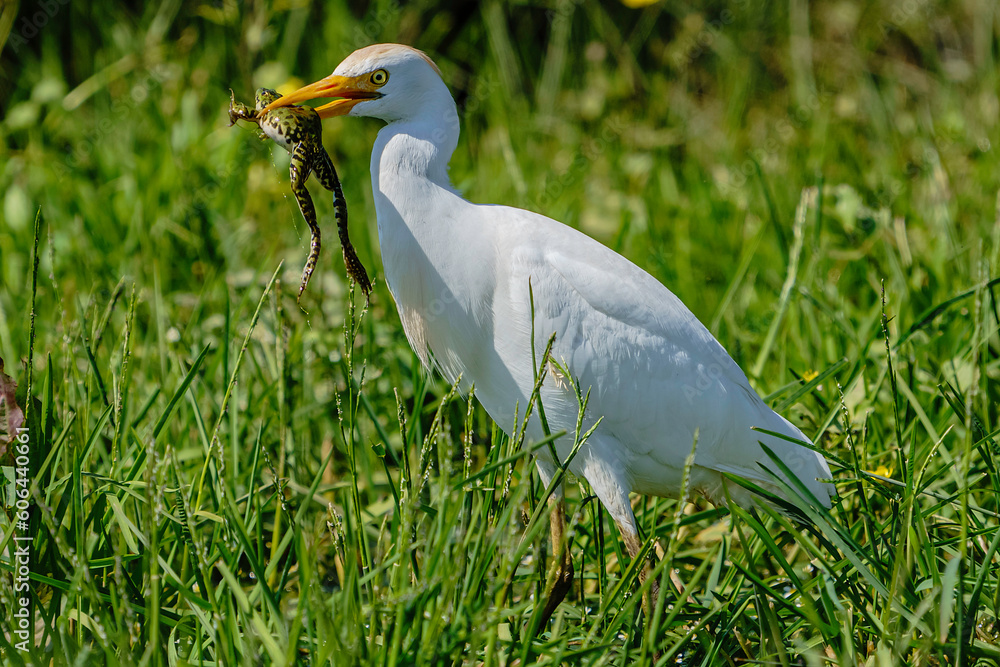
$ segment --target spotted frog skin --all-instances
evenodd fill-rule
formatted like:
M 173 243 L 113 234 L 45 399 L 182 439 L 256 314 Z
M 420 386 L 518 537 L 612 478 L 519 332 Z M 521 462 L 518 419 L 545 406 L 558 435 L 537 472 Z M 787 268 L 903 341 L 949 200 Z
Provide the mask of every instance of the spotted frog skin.
M 346 202 L 334 166 L 322 143 L 322 126 L 320 117 L 313 108 L 304 106 L 291 106 L 275 108 L 263 115 L 258 111 L 281 96 L 271 89 L 260 88 L 256 92 L 254 109 L 236 101 L 231 90 L 230 127 L 238 120 L 246 120 L 258 124 L 262 139 L 270 138 L 291 154 L 290 171 L 291 188 L 301 212 L 311 231 L 311 248 L 302 275 L 297 301 L 300 301 L 318 261 L 321 249 L 321 235 L 312 198 L 305 184 L 310 174 L 314 173 L 321 185 L 333 193 L 333 205 L 346 268 L 349 275 L 361 288 L 367 299 L 372 289 L 371 282 L 349 239 Z

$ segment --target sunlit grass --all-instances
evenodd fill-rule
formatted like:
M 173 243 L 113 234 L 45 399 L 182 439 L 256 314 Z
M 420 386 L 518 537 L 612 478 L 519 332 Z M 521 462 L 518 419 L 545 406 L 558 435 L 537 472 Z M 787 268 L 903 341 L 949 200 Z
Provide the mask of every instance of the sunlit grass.
M 35 37 L 12 49 L 24 26 L 18 16 L 2 56 L 4 117 L 0 124 L 0 354 L 18 386 L 32 432 L 34 654 L 13 651 L 9 614 L 0 641 L 5 663 L 220 664 L 624 664 L 657 659 L 666 664 L 1000 664 L 998 379 L 1000 242 L 997 19 L 973 1 L 939 10 L 924 3 L 867 5 L 791 2 L 762 12 L 746 3 L 689 10 L 573 2 L 460 9 L 375 4 L 360 16 L 339 7 L 276 8 L 166 2 L 133 15 L 118 5 L 62 5 Z M 309 234 L 288 192 L 286 155 L 225 120 L 229 87 L 246 100 L 255 87 L 323 77 L 356 45 L 395 40 L 413 43 L 435 56 L 463 107 L 463 135 L 450 174 L 472 201 L 515 203 L 571 223 L 631 258 L 669 286 L 716 334 L 772 406 L 804 429 L 829 456 L 841 498 L 806 527 L 779 515 L 636 497 L 636 516 L 659 565 L 663 597 L 651 620 L 642 616 L 637 575 L 609 518 L 583 482 L 567 480 L 571 548 L 577 583 L 546 629 L 529 635 L 548 555 L 544 494 L 530 461 L 531 443 L 507 437 L 478 406 L 423 370 L 405 343 L 389 292 L 378 279 L 370 310 L 353 307 L 339 254 L 329 242 L 300 312 L 293 302 Z M 324 126 L 351 211 L 352 237 L 366 266 L 380 266 L 367 169 L 376 122 L 346 119 Z M 333 238 L 332 211 L 325 193 L 315 196 L 328 240 Z M 11 510 L 2 523 L 3 568 L 10 571 Z M 36 303 L 30 402 L 27 398 L 30 309 Z M 39 271 L 32 275 L 33 224 L 40 208 Z M 16 606 L 10 579 L 4 576 L 0 596 L 6 610 Z

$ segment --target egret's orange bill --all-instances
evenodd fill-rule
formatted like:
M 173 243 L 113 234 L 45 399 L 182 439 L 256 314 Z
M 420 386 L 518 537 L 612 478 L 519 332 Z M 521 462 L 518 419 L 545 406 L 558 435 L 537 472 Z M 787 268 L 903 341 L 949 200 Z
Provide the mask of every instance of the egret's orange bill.
M 268 104 L 260 113 L 264 113 L 274 108 L 288 106 L 313 99 L 334 97 L 342 98 L 316 108 L 321 118 L 345 115 L 359 102 L 380 97 L 381 95 L 366 77 L 347 77 L 336 75 L 331 75 L 318 81 L 305 86 Z

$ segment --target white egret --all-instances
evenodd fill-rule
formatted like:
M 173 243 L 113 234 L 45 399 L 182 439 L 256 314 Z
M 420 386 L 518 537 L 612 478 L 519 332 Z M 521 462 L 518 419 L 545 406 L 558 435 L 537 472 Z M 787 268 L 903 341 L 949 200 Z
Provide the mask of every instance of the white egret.
M 763 402 L 729 354 L 673 293 L 633 263 L 575 229 L 539 214 L 506 206 L 473 204 L 462 198 L 449 181 L 448 164 L 459 138 L 458 110 L 437 66 L 421 51 L 398 44 L 377 44 L 353 52 L 329 76 L 273 102 L 267 109 L 322 97 L 340 98 L 317 109 L 322 118 L 341 115 L 376 117 L 387 123 L 375 140 L 371 160 L 371 176 L 385 279 L 394 298 L 408 341 L 425 366 L 438 369 L 447 380 L 474 386 L 482 405 L 501 428 L 512 429 L 516 406 L 526 407 L 534 386 L 531 331 L 539 352 L 556 333 L 551 356 L 590 396 L 584 427 L 604 419 L 568 468 L 588 482 L 616 523 L 633 559 L 642 547 L 628 494 L 678 495 L 685 461 L 699 433 L 689 487 L 714 502 L 753 505 L 758 497 L 726 479 L 725 472 L 739 476 L 780 495 L 779 485 L 759 464 L 775 467 L 758 442 L 765 442 L 823 505 L 829 505 L 833 489 L 826 459 L 808 448 L 752 430 L 754 426 L 807 442 L 807 436 Z M 579 409 L 575 393 L 553 365 L 539 395 L 552 431 L 574 432 Z M 568 589 L 573 571 L 563 539 L 564 510 L 560 499 L 553 508 L 552 537 L 558 564 L 543 616 L 546 620 Z M 536 456 L 540 479 L 547 485 L 558 469 L 549 449 L 542 447 Z M 572 438 L 562 438 L 554 448 L 561 461 L 568 457 Z M 541 424 L 534 418 L 527 429 L 530 438 L 543 438 Z M 529 299 L 529 280 L 534 300 L 533 313 Z

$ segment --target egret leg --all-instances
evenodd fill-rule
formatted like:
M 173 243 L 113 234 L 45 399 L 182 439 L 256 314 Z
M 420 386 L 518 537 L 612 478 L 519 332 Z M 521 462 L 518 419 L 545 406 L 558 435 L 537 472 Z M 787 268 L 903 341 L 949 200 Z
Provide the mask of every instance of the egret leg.
M 550 531 L 552 550 L 552 560 L 548 569 L 546 585 L 546 599 L 538 627 L 542 629 L 571 589 L 574 573 L 566 532 L 565 500 L 560 496 L 558 499 L 550 499 Z
M 639 574 L 640 582 L 644 583 L 650 578 L 650 585 L 643 597 L 643 610 L 647 619 L 651 619 L 655 602 L 659 597 L 659 583 L 655 578 L 651 578 L 653 561 L 651 555 L 645 559 Z M 638 557 L 642 548 L 642 542 L 639 537 L 634 517 L 630 515 L 626 520 L 616 519 L 616 523 L 629 554 L 633 560 Z
M 630 557 L 634 560 L 639 557 L 639 553 L 642 549 L 642 541 L 639 537 L 639 531 L 628 495 L 628 488 L 624 483 L 624 472 L 612 461 L 595 459 L 587 464 L 583 475 L 590 481 L 590 485 L 603 505 L 614 520 Z M 648 589 L 642 599 L 642 606 L 647 618 L 652 618 L 653 602 L 660 598 L 660 583 L 652 577 Z M 645 583 L 652 573 L 652 554 L 639 571 L 639 581 Z
M 539 631 L 545 627 L 558 605 L 564 600 L 571 588 L 574 575 L 574 571 L 566 531 L 566 514 L 561 483 L 549 498 L 550 512 L 550 533 L 552 553 L 552 559 L 547 571 L 545 591 L 545 602 L 536 627 Z M 547 488 L 556 470 L 551 464 L 538 460 L 537 465 L 541 480 Z

